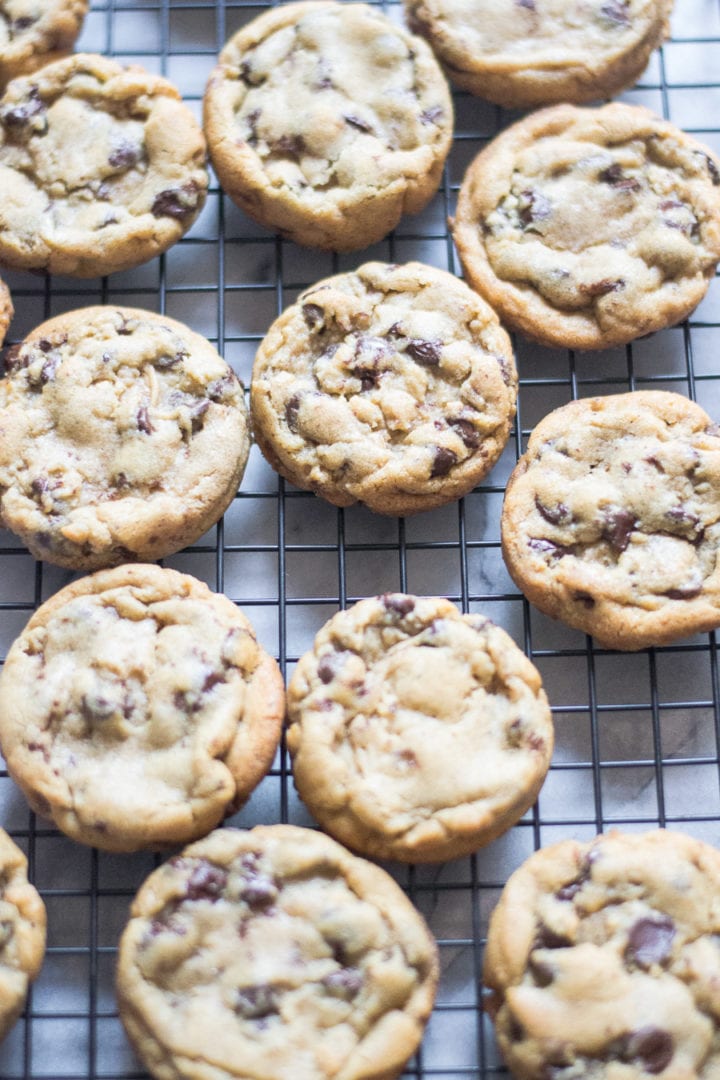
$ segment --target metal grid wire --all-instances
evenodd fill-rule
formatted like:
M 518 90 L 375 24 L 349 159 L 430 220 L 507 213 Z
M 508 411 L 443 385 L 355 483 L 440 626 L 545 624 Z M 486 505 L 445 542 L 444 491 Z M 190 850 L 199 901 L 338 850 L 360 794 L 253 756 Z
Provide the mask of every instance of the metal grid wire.
M 614 825 L 633 831 L 666 824 L 720 845 L 720 691 L 715 633 L 631 656 L 599 649 L 588 638 L 532 611 L 511 583 L 500 556 L 499 515 L 505 481 L 532 427 L 547 412 L 572 398 L 652 386 L 674 389 L 698 400 L 715 418 L 720 418 L 720 288 L 717 277 L 689 322 L 623 348 L 585 355 L 515 343 L 521 380 L 515 435 L 486 483 L 457 504 L 404 520 L 384 519 L 361 509 L 339 510 L 283 484 L 253 449 L 240 493 L 220 524 L 190 549 L 165 562 L 195 575 L 239 603 L 287 674 L 330 614 L 366 595 L 395 589 L 449 597 L 465 610 L 482 610 L 511 633 L 540 667 L 553 710 L 558 738 L 553 765 L 536 807 L 509 833 L 475 856 L 435 867 L 388 867 L 425 915 L 441 946 L 442 976 L 437 1003 L 422 1048 L 406 1069 L 406 1077 L 488 1077 L 502 1072 L 489 1024 L 482 1011 L 481 958 L 488 916 L 509 873 L 535 848 L 568 836 L 587 838 Z M 326 274 L 353 268 L 369 257 L 401 262 L 413 258 L 459 272 L 446 226 L 465 167 L 485 142 L 515 117 L 458 92 L 455 141 L 440 192 L 423 215 L 402 222 L 395 235 L 366 252 L 340 257 L 300 250 L 249 222 L 213 184 L 206 208 L 189 235 L 161 259 L 95 283 L 6 273 L 17 311 L 8 343 L 19 340 L 43 319 L 75 307 L 104 301 L 139 306 L 178 317 L 214 341 L 247 384 L 256 345 L 275 316 L 305 287 Z M 0 771 L 0 821 L 28 853 L 31 874 L 48 907 L 48 953 L 24 1015 L 0 1049 L 0 1080 L 145 1080 L 118 1021 L 112 986 L 116 946 L 133 893 L 158 860 L 153 855 L 114 856 L 77 846 L 31 814 L 4 771 Z M 229 0 L 96 0 L 78 47 L 141 64 L 172 79 L 198 115 L 205 81 L 224 39 L 264 7 Z M 676 0 L 672 37 L 625 100 L 646 104 L 720 151 L 720 5 L 717 0 Z M 69 573 L 34 562 L 9 533 L 0 533 L 0 655 L 4 655 L 34 608 L 71 578 Z M 269 775 L 232 823 L 245 827 L 279 821 L 312 824 L 293 791 L 287 758 L 282 749 Z M 398 0 L 383 7 L 394 20 L 402 21 Z

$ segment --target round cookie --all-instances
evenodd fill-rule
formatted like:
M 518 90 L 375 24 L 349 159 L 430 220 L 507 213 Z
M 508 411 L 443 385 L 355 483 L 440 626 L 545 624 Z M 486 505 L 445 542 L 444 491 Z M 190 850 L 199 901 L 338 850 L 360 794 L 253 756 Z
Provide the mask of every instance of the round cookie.
M 62 58 L 71 51 L 81 30 L 88 7 L 88 0 L 0 0 L 0 89 L 13 78 L 31 73 L 43 65 Z
M 505 447 L 515 410 L 517 378 L 510 341 L 492 310 L 456 276 L 414 262 L 400 266 L 374 262 L 363 265 L 357 271 L 328 278 L 304 292 L 273 324 L 256 354 L 250 391 L 255 439 L 272 466 L 296 486 L 313 491 L 335 505 L 347 506 L 359 501 L 377 513 L 405 515 L 443 505 L 466 494 L 486 475 Z
M 2 346 L 6 332 L 11 321 L 14 313 L 13 305 L 11 299 L 10 293 L 4 282 L 0 278 L 0 346 Z
M 466 0 L 405 0 L 405 9 L 411 29 L 427 38 L 451 80 L 462 88 L 505 107 L 525 109 L 562 102 L 586 102 L 611 96 L 634 83 L 647 65 L 651 52 L 668 36 L 671 0 Z
M 462 615 L 448 600 L 393 593 L 361 601 L 334 616 L 317 635 L 312 650 L 301 657 L 288 687 L 288 746 L 293 758 L 293 776 L 301 798 L 317 821 L 339 840 L 364 854 L 413 862 L 447 860 L 471 853 L 509 829 L 535 801 L 548 769 L 553 747 L 553 723 L 538 671 L 504 631 L 479 614 Z
M 385 871 L 353 855 L 321 833 L 285 824 L 245 830 L 220 829 L 156 870 L 140 889 L 120 943 L 117 982 L 120 1017 L 141 1060 L 155 1077 L 195 1080 L 253 1077 L 271 1080 L 393 1080 L 418 1045 L 433 1004 L 438 974 L 437 949 L 424 920 Z
M 36 812 L 48 817 L 72 839 L 114 852 L 165 847 L 200 837 L 242 805 L 272 764 L 284 713 L 284 686 L 277 664 L 258 644 L 252 626 L 231 601 L 190 576 L 152 565 L 128 565 L 87 576 L 61 590 L 38 609 L 10 650 L 0 678 L 0 742 L 9 772 Z
M 660 391 L 642 391 L 575 401 L 557 409 L 538 424 L 507 486 L 501 523 L 503 554 L 513 581 L 540 610 L 594 636 L 601 644 L 620 649 L 637 649 L 720 627 L 720 429 L 698 405 L 677 394 Z
M 39 270 L 80 277 L 94 277 L 133 267 L 165 251 L 189 229 L 204 203 L 208 180 L 205 165 L 205 144 L 199 125 L 172 84 L 135 66 L 125 68 L 110 58 L 78 53 L 11 82 L 0 102 L 0 263 L 15 269 Z
M 38 975 L 45 954 L 46 932 L 46 914 L 45 907 L 36 889 L 27 881 L 27 859 L 4 830 L 0 828 L 0 1041 L 4 1038 L 20 1014 L 24 1006 L 30 982 Z
M 706 147 L 645 109 L 616 102 L 594 110 L 561 105 L 538 112 L 511 126 L 488 145 L 471 164 L 462 183 L 453 232 L 468 282 L 493 306 L 508 326 L 545 345 L 593 350 L 621 344 L 684 319 L 705 295 L 720 255 L 720 162 Z
M 504 1058 L 517 1080 L 588 1078 L 595 1080 L 638 1080 L 652 1076 L 709 1080 L 719 1069 L 718 1032 L 720 1028 L 720 917 L 717 900 L 720 883 L 720 853 L 707 844 L 680 833 L 660 830 L 642 835 L 610 833 L 587 843 L 567 839 L 535 853 L 511 876 L 491 918 L 484 964 L 484 980 L 491 994 L 485 999 Z
M 42 324 L 6 355 L 7 376 L 0 384 L 0 520 L 25 542 L 34 556 L 65 567 L 89 570 L 133 560 L 154 561 L 195 541 L 218 520 L 237 492 L 249 451 L 248 420 L 241 382 L 207 340 L 171 318 L 132 308 L 92 307 L 62 314 Z
M 299 244 L 341 251 L 364 248 L 381 239 L 395 227 L 403 213 L 419 213 L 437 190 L 452 137 L 453 107 L 445 80 L 428 46 L 366 4 L 325 2 L 286 3 L 260 15 L 227 42 L 207 85 L 204 103 L 204 125 L 213 164 L 224 191 L 255 220 Z

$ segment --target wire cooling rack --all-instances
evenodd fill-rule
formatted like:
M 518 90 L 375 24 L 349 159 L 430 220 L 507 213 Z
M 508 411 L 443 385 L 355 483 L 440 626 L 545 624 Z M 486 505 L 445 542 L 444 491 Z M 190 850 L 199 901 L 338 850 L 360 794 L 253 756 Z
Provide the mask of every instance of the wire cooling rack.
M 544 414 L 572 398 L 653 386 L 688 394 L 720 419 L 720 284 L 717 278 L 689 322 L 617 350 L 579 355 L 515 342 L 521 381 L 515 435 L 486 483 L 457 504 L 404 520 L 383 519 L 361 509 L 338 510 L 279 481 L 254 447 L 240 493 L 220 524 L 191 548 L 165 562 L 193 574 L 239 603 L 288 674 L 319 628 L 336 610 L 366 595 L 393 589 L 449 597 L 465 610 L 483 610 L 522 644 L 541 670 L 553 709 L 558 739 L 553 765 L 536 807 L 509 833 L 475 856 L 435 867 L 388 867 L 422 910 L 441 946 L 442 976 L 438 999 L 421 1051 L 408 1065 L 405 1076 L 461 1080 L 503 1073 L 489 1024 L 482 1011 L 481 961 L 488 916 L 509 873 L 535 848 L 568 836 L 586 838 L 614 826 L 633 831 L 668 825 L 720 845 L 720 691 L 715 633 L 629 656 L 597 648 L 589 639 L 531 610 L 508 578 L 499 549 L 499 517 L 504 484 L 529 432 Z M 45 318 L 71 308 L 103 302 L 134 305 L 178 317 L 211 339 L 248 384 L 255 348 L 273 319 L 307 284 L 371 258 L 400 262 L 415 258 L 459 273 L 447 227 L 464 169 L 485 142 L 515 117 L 460 92 L 456 96 L 456 137 L 440 192 L 422 216 L 404 220 L 394 236 L 366 251 L 341 258 L 299 249 L 252 224 L 213 184 L 206 208 L 189 235 L 163 257 L 133 271 L 94 282 L 6 273 L 17 311 L 8 342 L 14 343 Z M 133 893 L 158 860 L 153 855 L 113 856 L 75 845 L 30 813 L 4 770 L 0 770 L 0 821 L 28 853 L 31 875 L 48 906 L 48 952 L 24 1015 L 0 1048 L 0 1080 L 146 1080 L 118 1021 L 113 986 L 116 946 Z M 226 37 L 262 10 L 262 5 L 220 0 L 101 0 L 93 5 L 78 47 L 138 63 L 173 80 L 198 116 L 206 78 Z M 624 100 L 647 105 L 720 151 L 720 7 L 717 0 L 676 0 L 671 38 Z M 35 562 L 10 534 L 0 532 L 0 652 L 3 656 L 35 607 L 70 579 L 70 574 Z M 286 754 L 281 750 L 270 774 L 232 823 L 243 827 L 280 821 L 312 824 L 293 791 Z M 384 8 L 393 19 L 402 21 L 396 0 Z

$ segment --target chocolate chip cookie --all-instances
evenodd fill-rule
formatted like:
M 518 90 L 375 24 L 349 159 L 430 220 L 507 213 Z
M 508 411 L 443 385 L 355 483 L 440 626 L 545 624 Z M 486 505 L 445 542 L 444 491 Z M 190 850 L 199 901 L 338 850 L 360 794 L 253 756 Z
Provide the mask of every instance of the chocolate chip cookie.
M 717 899 L 720 888 L 720 853 L 709 845 L 680 833 L 660 831 L 637 835 L 610 833 L 585 844 L 569 839 L 535 853 L 511 876 L 490 921 L 483 978 L 491 992 L 486 1001 L 505 1060 L 518 1080 L 570 1080 L 581 1076 L 607 1080 L 639 1080 L 647 1076 L 711 1078 L 719 1068 L 718 1033 L 720 1026 L 720 916 Z
M 6 355 L 7 377 L 0 382 L 0 520 L 23 540 L 36 557 L 70 568 L 89 570 L 133 560 L 154 561 L 195 541 L 216 522 L 236 494 L 249 452 L 248 418 L 241 383 L 207 340 L 171 318 L 131 308 L 91 307 L 62 314 L 42 324 Z
M 6 332 L 11 321 L 14 313 L 13 307 L 9 291 L 4 282 L 0 278 L 0 346 L 2 346 Z
M 45 64 L 61 59 L 71 51 L 81 30 L 88 7 L 88 0 L 0 0 L 0 89 L 13 78 L 31 73 Z
M 40 270 L 80 277 L 94 277 L 133 267 L 165 251 L 187 231 L 203 206 L 208 181 L 205 165 L 205 144 L 201 129 L 172 84 L 135 66 L 124 68 L 115 61 L 91 54 L 78 54 L 11 82 L 0 102 L 0 264 L 16 269 Z
M 469 0 L 404 0 L 410 27 L 428 40 L 451 80 L 462 88 L 506 107 L 527 108 L 564 102 L 580 103 L 609 97 L 632 84 L 643 71 L 653 50 L 660 45 L 668 33 L 672 0 Z
M 27 881 L 27 859 L 6 832 L 0 828 L 0 1041 L 4 1038 L 24 1007 L 29 985 L 39 972 L 45 954 L 46 922 L 45 907 L 35 887 Z
M 574 401 L 548 415 L 536 428 L 507 486 L 501 525 L 503 552 L 509 572 L 520 589 L 542 611 L 594 636 L 603 644 L 618 649 L 638 649 L 720 626 L 720 430 L 700 407 L 680 395 L 661 391 L 639 392 Z
M 276 663 L 259 645 L 249 622 L 231 601 L 190 576 L 152 565 L 128 565 L 85 577 L 63 589 L 39 608 L 10 650 L 0 678 L 0 742 L 9 772 L 36 812 L 48 817 L 72 839 L 114 852 L 165 847 L 202 836 L 243 803 L 273 762 L 284 712 L 284 686 Z
M 684 319 L 704 296 L 720 257 L 720 161 L 708 148 L 643 108 L 616 103 L 592 110 L 563 105 L 537 112 L 507 129 L 487 146 L 471 164 L 463 180 L 453 232 L 467 278 L 510 327 L 545 345 L 593 350 L 621 344 Z
M 224 191 L 255 220 L 300 244 L 341 251 L 365 248 L 382 238 L 396 226 L 402 214 L 419 212 L 436 192 L 451 142 L 453 119 L 451 99 L 442 73 L 426 43 L 394 25 L 385 15 L 367 5 L 313 1 L 281 5 L 260 15 L 228 41 L 208 82 L 204 104 L 204 124 L 213 163 Z
M 404 515 L 436 507 L 465 495 L 491 469 L 507 441 L 515 408 L 517 378 L 510 342 L 493 311 L 454 275 L 414 262 L 401 266 L 367 262 L 355 272 L 333 276 L 308 289 L 273 324 L 258 351 L 253 370 L 251 401 L 256 441 L 273 467 L 298 487 L 312 490 L 338 507 L 360 501 L 377 513 Z
M 534 802 L 548 769 L 553 747 L 553 725 L 538 671 L 504 631 L 479 614 L 462 615 L 448 600 L 393 593 L 365 600 L 334 616 L 318 634 L 312 650 L 301 657 L 288 687 L 288 746 L 293 758 L 293 774 L 300 797 L 320 824 L 338 839 L 364 854 L 413 862 L 453 859 L 474 851 L 509 829 Z
M 143 1063 L 157 1078 L 256 1077 L 319 1080 L 393 1080 L 418 1045 L 433 1003 L 438 973 L 437 948 L 422 918 L 392 879 L 383 870 L 353 855 L 322 833 L 285 824 L 245 830 L 220 829 L 156 870 L 140 889 L 120 944 L 117 984 L 120 1016 Z

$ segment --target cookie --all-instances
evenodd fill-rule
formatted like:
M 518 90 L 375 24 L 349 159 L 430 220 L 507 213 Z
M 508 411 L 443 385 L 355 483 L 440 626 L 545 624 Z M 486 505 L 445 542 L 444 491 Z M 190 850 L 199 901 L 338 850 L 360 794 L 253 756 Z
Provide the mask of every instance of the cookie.
M 453 117 L 451 99 L 443 75 L 426 43 L 394 25 L 385 15 L 367 5 L 326 2 L 286 3 L 259 16 L 228 41 L 208 82 L 204 103 L 204 125 L 213 164 L 224 191 L 255 220 L 299 244 L 340 251 L 364 248 L 388 235 L 404 213 L 419 213 L 437 190 L 452 137 Z
M 249 622 L 231 601 L 190 576 L 152 565 L 128 565 L 85 577 L 61 590 L 38 609 L 10 650 L 0 678 L 0 742 L 9 772 L 35 811 L 50 819 L 72 839 L 114 852 L 165 847 L 200 837 L 241 806 L 272 764 L 284 712 L 284 686 L 276 663 L 259 645 Z
M 639 1080 L 648 1076 L 711 1078 L 719 1069 L 718 1031 L 720 1027 L 720 916 L 717 899 L 720 883 L 720 853 L 707 844 L 680 833 L 660 830 L 642 835 L 611 833 L 586 843 L 566 839 L 534 854 L 511 876 L 491 918 L 484 964 L 484 980 L 490 992 L 484 1005 L 494 1019 L 497 1038 L 506 1062 L 518 1080 L 591 1078 L 595 1080 Z
M 709 149 L 645 109 L 615 102 L 595 110 L 562 105 L 535 113 L 513 125 L 491 142 L 472 162 L 462 182 L 453 232 L 467 279 L 510 327 L 545 345 L 594 350 L 622 344 L 685 319 L 704 296 L 720 256 L 720 161 Z
M 27 858 L 4 830 L 0 828 L 0 1041 L 4 1038 L 20 1014 L 24 1006 L 30 982 L 37 976 L 44 958 L 46 939 L 46 913 L 44 904 L 33 885 L 27 881 Z
M 140 888 L 120 943 L 117 982 L 120 1017 L 142 1062 L 157 1080 L 246 1077 L 282 1080 L 394 1080 L 419 1043 L 434 1000 L 438 973 L 437 948 L 422 918 L 395 882 L 383 870 L 353 855 L 323 834 L 287 824 L 244 830 L 220 829 L 156 870 Z
M 0 278 L 0 346 L 2 346 L 6 332 L 11 321 L 14 313 L 13 307 L 9 291 L 4 282 Z
M 276 320 L 256 353 L 250 396 L 256 441 L 272 466 L 296 486 L 313 491 L 335 505 L 348 506 L 359 501 L 377 513 L 405 515 L 443 505 L 466 494 L 486 475 L 505 447 L 515 410 L 517 377 L 509 339 L 490 308 L 455 276 L 414 262 L 401 266 L 369 262 L 354 272 L 331 277 L 308 289 Z
M 80 277 L 94 277 L 134 267 L 165 251 L 187 231 L 203 206 L 208 181 L 205 165 L 205 142 L 199 125 L 171 83 L 136 66 L 124 68 L 115 61 L 91 54 L 78 54 L 11 82 L 0 102 L 0 264 L 16 269 L 37 270 Z
M 553 723 L 538 671 L 504 631 L 479 614 L 462 615 L 448 600 L 393 593 L 361 601 L 334 616 L 317 635 L 312 649 L 300 659 L 288 688 L 288 747 L 292 756 L 295 785 L 308 810 L 327 831 L 354 850 L 374 857 L 419 862 L 453 859 L 474 851 L 509 829 L 534 802 L 548 769 L 553 747 Z
M 540 421 L 507 485 L 501 523 L 502 548 L 507 567 L 516 584 L 540 610 L 594 636 L 601 643 L 617 649 L 637 649 L 720 627 L 720 429 L 698 405 L 677 394 L 660 391 L 640 391 L 626 394 L 577 400 L 556 410 Z
M 7 376 L 0 384 L 0 521 L 22 539 L 36 557 L 69 568 L 89 570 L 133 560 L 154 561 L 195 541 L 216 522 L 236 494 L 249 452 L 248 420 L 241 382 L 208 341 L 171 318 L 131 308 L 91 307 L 62 314 L 42 324 L 6 355 Z
M 31 73 L 45 64 L 61 59 L 71 51 L 80 33 L 88 7 L 88 0 L 0 0 L 0 89 L 13 78 Z
M 506 107 L 525 109 L 564 102 L 580 103 L 610 97 L 634 83 L 646 66 L 653 50 L 668 36 L 671 0 L 472 0 L 404 0 L 410 28 L 427 39 L 450 79 L 459 87 Z

